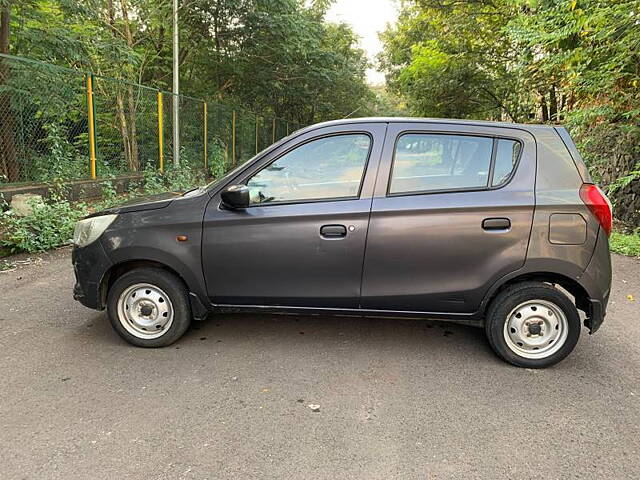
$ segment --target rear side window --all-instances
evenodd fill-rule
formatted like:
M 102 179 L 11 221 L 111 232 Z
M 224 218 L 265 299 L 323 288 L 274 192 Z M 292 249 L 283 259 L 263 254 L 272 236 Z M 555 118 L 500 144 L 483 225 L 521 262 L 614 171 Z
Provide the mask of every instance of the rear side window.
M 519 141 L 508 139 L 464 135 L 428 133 L 411 133 L 402 135 L 397 141 L 389 188 L 389 194 L 425 193 L 439 191 L 471 190 L 500 187 L 509 181 L 521 155 L 522 145 Z
M 444 190 L 471 189 L 488 186 L 493 145 L 493 138 L 458 135 L 440 134 L 405 134 L 398 139 L 389 189 L 391 194 Z
M 497 139 L 495 163 L 493 174 L 492 186 L 499 186 L 503 185 L 507 182 L 511 175 L 519 158 L 522 146 L 519 142 L 507 139 Z

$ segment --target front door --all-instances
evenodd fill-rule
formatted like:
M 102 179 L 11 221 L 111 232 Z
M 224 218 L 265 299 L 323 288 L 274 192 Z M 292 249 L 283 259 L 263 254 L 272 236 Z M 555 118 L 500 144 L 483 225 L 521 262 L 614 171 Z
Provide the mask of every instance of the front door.
M 347 127 L 328 127 L 306 133 L 286 143 L 238 175 L 230 184 L 244 184 L 249 186 L 251 194 L 251 207 L 240 211 L 231 211 L 221 206 L 219 194 L 214 196 L 208 206 L 204 219 L 202 255 L 208 294 L 214 304 L 281 306 L 320 308 L 357 308 L 360 292 L 363 258 L 376 170 L 380 157 L 386 124 L 354 124 Z
M 536 151 L 533 137 L 520 129 L 433 123 L 409 124 L 396 123 L 389 126 L 374 197 L 364 266 L 361 305 L 367 309 L 470 314 L 475 312 L 489 286 L 502 276 L 520 268 L 525 260 L 534 207 L 534 184 L 536 164 Z

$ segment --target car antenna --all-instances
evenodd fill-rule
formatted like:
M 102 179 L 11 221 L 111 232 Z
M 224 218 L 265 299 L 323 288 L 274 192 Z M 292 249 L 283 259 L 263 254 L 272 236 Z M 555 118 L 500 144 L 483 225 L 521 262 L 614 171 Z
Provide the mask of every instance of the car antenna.
M 350 117 L 361 109 L 362 109 L 362 106 L 359 107 L 344 117 L 345 119 Z

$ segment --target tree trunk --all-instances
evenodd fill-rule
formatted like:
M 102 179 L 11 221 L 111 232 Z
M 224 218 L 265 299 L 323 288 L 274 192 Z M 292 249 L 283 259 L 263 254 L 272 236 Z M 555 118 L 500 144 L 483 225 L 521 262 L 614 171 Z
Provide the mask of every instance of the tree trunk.
M 554 122 L 558 120 L 558 105 L 555 86 L 552 85 L 549 94 L 550 98 L 549 105 L 549 116 L 550 120 Z
M 118 125 L 122 140 L 125 160 L 130 169 L 131 167 L 132 152 L 131 145 L 131 141 L 129 135 L 129 130 L 127 116 L 125 113 L 123 94 L 119 90 L 116 94 L 116 107 L 118 119 Z
M 123 150 L 125 161 L 127 165 L 131 165 L 131 151 L 129 137 L 129 131 L 127 117 L 125 113 L 123 96 L 117 85 L 113 84 L 115 89 L 117 124 L 120 133 L 123 146 Z M 110 25 L 112 33 L 116 39 L 119 39 L 118 31 L 116 26 L 115 13 L 115 8 L 113 0 L 108 0 L 107 5 L 107 16 L 108 24 Z
M 541 117 L 542 122 L 547 122 L 549 119 L 549 113 L 548 108 L 544 94 L 540 94 L 541 115 L 542 119 Z
M 133 171 L 137 171 L 140 169 L 139 154 L 139 148 L 137 140 L 137 118 L 136 105 L 134 93 L 134 89 L 131 85 L 127 87 L 129 126 L 130 152 L 130 157 L 129 168 Z
M 133 171 L 138 171 L 140 167 L 139 156 L 139 149 L 137 141 L 137 125 L 136 104 L 133 86 L 127 86 L 128 116 L 128 123 L 129 129 L 128 133 L 130 144 L 129 168 Z M 129 20 L 127 0 L 120 0 L 121 10 L 124 26 L 125 39 L 129 48 L 133 50 L 134 46 L 134 42 Z
M 15 145 L 14 132 L 14 121 L 11 106 L 11 100 L 9 91 L 1 86 L 8 85 L 10 73 L 10 67 L 6 59 L 0 59 L 0 89 L 6 90 L 0 94 L 0 175 L 4 176 L 8 182 L 16 182 L 20 180 L 20 172 Z M 9 54 L 10 7 L 8 4 L 0 9 L 0 53 Z

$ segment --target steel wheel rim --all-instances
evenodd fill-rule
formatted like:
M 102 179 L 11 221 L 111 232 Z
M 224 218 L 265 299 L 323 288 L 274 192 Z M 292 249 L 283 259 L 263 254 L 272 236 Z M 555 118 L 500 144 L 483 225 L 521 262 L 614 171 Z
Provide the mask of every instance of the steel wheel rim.
M 161 289 L 154 285 L 146 283 L 137 283 L 126 288 L 119 297 L 117 305 L 118 320 L 128 333 L 142 339 L 157 339 L 167 332 L 173 323 L 174 311 L 170 297 Z
M 562 309 L 554 303 L 546 300 L 536 299 L 524 302 L 515 307 L 509 314 L 504 323 L 503 333 L 505 341 L 509 349 L 520 357 L 531 359 L 542 359 L 547 358 L 560 350 L 565 343 L 568 336 L 569 324 L 566 316 Z

